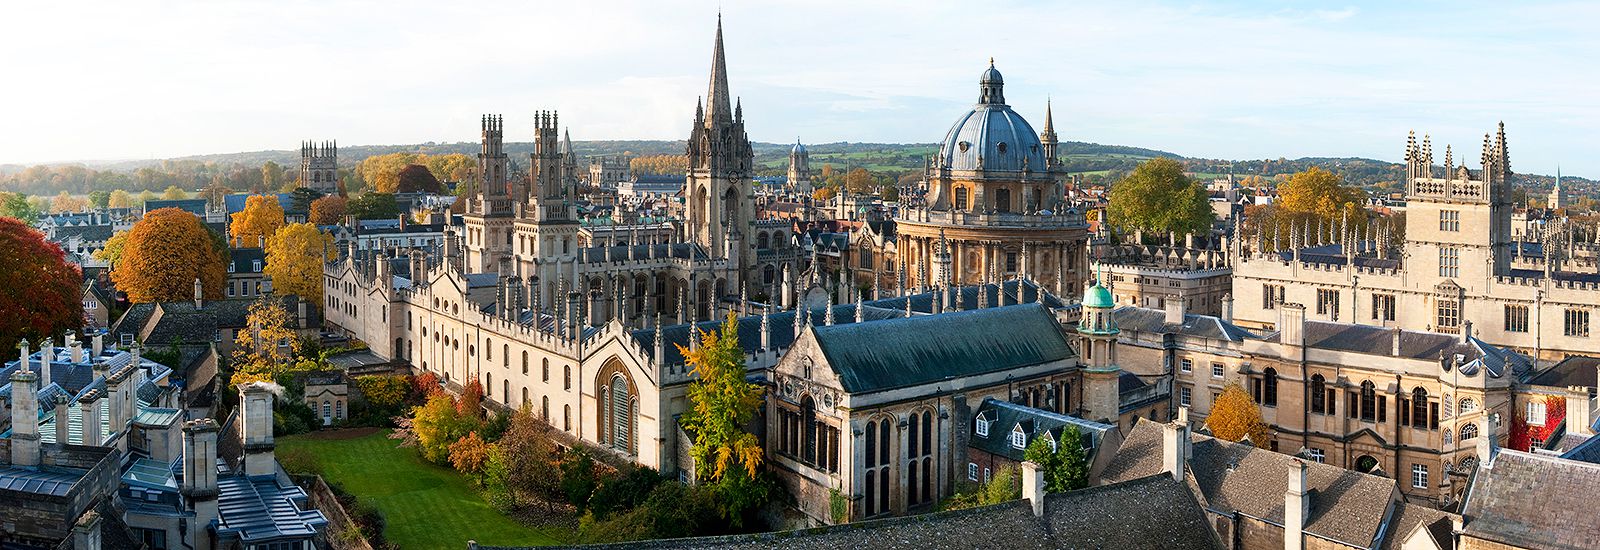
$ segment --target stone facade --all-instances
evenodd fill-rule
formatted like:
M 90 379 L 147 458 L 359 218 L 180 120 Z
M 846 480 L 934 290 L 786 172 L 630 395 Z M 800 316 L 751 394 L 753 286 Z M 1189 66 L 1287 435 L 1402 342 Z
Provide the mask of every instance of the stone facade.
M 337 141 L 330 141 L 318 143 L 308 141 L 301 144 L 301 157 L 298 174 L 298 186 L 311 188 L 326 195 L 338 192 L 337 153 Z

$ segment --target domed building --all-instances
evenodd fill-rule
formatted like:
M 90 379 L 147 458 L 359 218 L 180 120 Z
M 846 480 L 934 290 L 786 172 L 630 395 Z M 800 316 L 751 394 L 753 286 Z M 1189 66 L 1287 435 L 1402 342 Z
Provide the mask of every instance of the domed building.
M 971 284 L 1026 277 L 1061 295 L 1081 287 L 1086 267 L 1087 225 L 1082 215 L 1064 204 L 1066 175 L 1057 157 L 1057 141 L 1048 104 L 1043 132 L 1039 133 L 1004 101 L 1003 78 L 991 59 L 990 67 L 981 75 L 979 103 L 956 120 L 925 170 L 925 189 L 919 198 L 904 201 L 897 220 L 898 252 L 907 270 L 908 286 L 920 288 L 944 284 Z M 947 270 L 937 259 L 941 238 L 951 258 Z

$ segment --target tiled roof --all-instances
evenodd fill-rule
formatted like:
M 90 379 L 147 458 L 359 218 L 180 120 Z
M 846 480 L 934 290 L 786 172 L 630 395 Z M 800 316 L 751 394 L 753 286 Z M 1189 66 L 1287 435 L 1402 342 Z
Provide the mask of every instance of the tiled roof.
M 1600 357 L 1578 356 L 1571 356 L 1554 365 L 1535 374 L 1530 378 L 1527 384 L 1558 387 L 1578 386 L 1595 387 L 1599 377 Z
M 1239 512 L 1281 524 L 1283 520 L 1284 498 L 1293 456 L 1193 433 L 1189 471 L 1210 509 L 1222 512 Z M 1393 480 L 1317 463 L 1308 463 L 1308 486 L 1313 490 L 1310 514 L 1307 518 L 1306 532 L 1363 547 L 1370 547 L 1381 541 L 1375 540 L 1397 493 Z M 1162 472 L 1162 424 L 1141 419 L 1125 438 L 1120 448 L 1103 473 L 1102 479 L 1109 482 L 1130 480 Z
M 1028 502 L 1021 500 L 977 508 L 857 522 L 849 524 L 792 531 L 718 537 L 655 540 L 604 546 L 617 549 L 664 549 L 687 548 L 726 550 L 832 550 L 841 549 L 902 550 L 1006 548 L 1023 550 L 1062 549 L 1110 549 L 1119 550 L 1218 549 L 1223 548 L 1207 522 L 1206 517 L 1187 486 L 1162 476 L 1152 477 L 1046 496 L 1043 517 L 1035 517 Z
M 1600 465 L 1600 437 L 1590 436 L 1574 444 L 1559 456 L 1565 459 Z M 1565 439 L 1583 437 L 1577 435 L 1568 433 L 1563 438 L 1563 443 L 1567 443 Z
M 822 327 L 815 330 L 816 341 L 845 390 L 852 393 L 878 391 L 985 373 L 996 372 L 1071 358 L 1076 355 L 1050 312 L 1037 303 L 922 316 L 853 325 Z
M 1186 314 L 1182 324 L 1166 324 L 1165 310 L 1128 306 L 1114 310 L 1113 315 L 1118 327 L 1125 330 L 1132 330 L 1162 334 L 1173 333 L 1196 337 L 1234 341 L 1242 341 L 1248 339 L 1259 339 L 1257 335 L 1215 316 Z
M 1083 437 L 1083 444 L 1092 460 L 1094 451 L 1099 449 L 1101 440 L 1106 433 L 1117 428 L 1110 425 L 1094 422 L 986 397 L 975 412 L 975 419 L 991 422 L 986 436 L 979 435 L 976 430 L 977 421 L 972 423 L 973 431 L 968 441 L 968 446 L 1022 462 L 1025 449 L 1017 449 L 1011 444 L 1010 437 L 1016 426 L 1021 425 L 1026 433 L 1028 445 L 1044 433 L 1054 440 L 1060 440 L 1061 432 L 1069 425 L 1077 426 Z
M 1402 502 L 1397 503 L 1382 546 L 1382 550 L 1400 550 L 1411 533 L 1419 527 L 1425 528 L 1435 544 L 1444 550 L 1451 550 L 1455 545 L 1455 537 L 1452 533 L 1454 514 L 1423 505 Z
M 1600 523 L 1594 520 L 1593 506 L 1596 495 L 1600 495 L 1600 465 L 1502 449 L 1489 466 L 1480 466 L 1472 478 L 1465 500 L 1463 515 L 1467 518 L 1464 528 L 1464 535 L 1533 550 L 1559 550 L 1591 548 L 1600 540 Z

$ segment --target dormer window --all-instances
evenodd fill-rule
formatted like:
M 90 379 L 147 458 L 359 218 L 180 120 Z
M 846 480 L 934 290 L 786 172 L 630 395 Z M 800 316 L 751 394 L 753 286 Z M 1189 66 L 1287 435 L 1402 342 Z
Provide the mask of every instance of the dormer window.
M 980 416 L 977 420 L 975 426 L 976 435 L 983 437 L 988 437 L 990 428 L 992 422 Z
M 1015 449 L 1025 449 L 1027 445 L 1027 437 L 1025 432 L 1019 424 L 1013 429 L 1010 436 L 1011 444 Z

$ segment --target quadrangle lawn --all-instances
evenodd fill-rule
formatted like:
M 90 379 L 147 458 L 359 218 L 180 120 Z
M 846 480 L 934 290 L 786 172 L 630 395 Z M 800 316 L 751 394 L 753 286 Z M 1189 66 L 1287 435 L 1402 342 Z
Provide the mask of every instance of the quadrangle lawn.
M 525 526 L 489 506 L 478 494 L 467 479 L 450 469 L 422 461 L 414 448 L 398 448 L 400 441 L 387 438 L 388 431 L 384 430 L 352 438 L 325 437 L 338 432 L 278 438 L 277 449 L 282 452 L 303 448 L 316 456 L 327 482 L 340 484 L 349 492 L 380 510 L 386 521 L 385 538 L 405 549 L 464 549 L 469 539 L 488 545 L 548 545 L 564 543 L 570 534 Z

